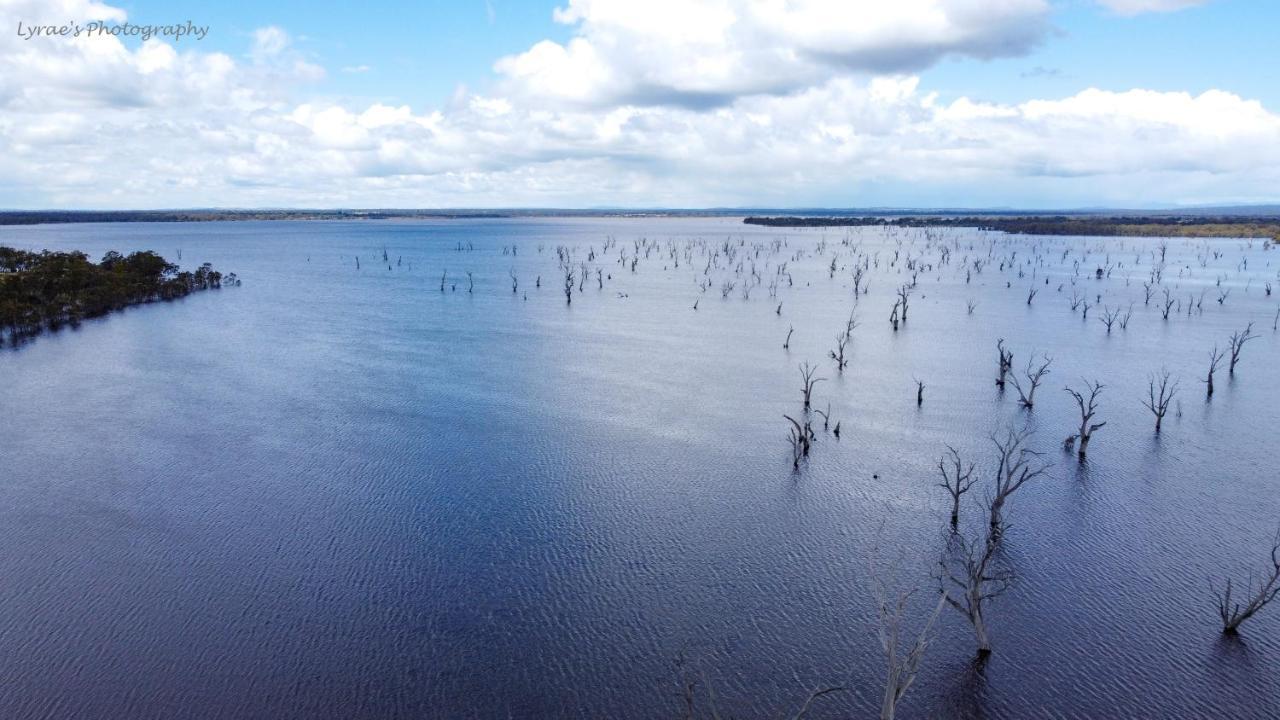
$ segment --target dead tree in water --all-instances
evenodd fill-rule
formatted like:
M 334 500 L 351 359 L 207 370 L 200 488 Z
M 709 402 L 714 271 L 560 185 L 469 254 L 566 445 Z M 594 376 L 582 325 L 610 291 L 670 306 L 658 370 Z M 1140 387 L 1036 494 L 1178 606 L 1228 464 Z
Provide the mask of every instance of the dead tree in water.
M 904 325 L 907 322 L 908 302 L 910 291 L 910 285 L 902 285 L 897 292 L 898 301 L 901 307 L 901 320 Z
M 989 532 L 992 540 L 998 540 L 1003 530 L 1004 525 L 1002 516 L 1003 508 L 1009 497 L 1025 483 L 1041 475 L 1047 470 L 1047 466 L 1038 463 L 1038 454 L 1024 446 L 1030 432 L 1027 428 L 1017 431 L 1010 428 L 1003 439 L 992 437 L 999 455 L 995 487 L 990 500 Z
M 1271 567 L 1261 579 L 1255 582 L 1251 573 L 1244 589 L 1246 597 L 1243 603 L 1233 597 L 1234 589 L 1231 579 L 1226 580 L 1224 589 L 1220 592 L 1216 591 L 1218 612 L 1223 625 L 1223 632 L 1227 634 L 1235 634 L 1239 626 L 1267 605 L 1280 594 L 1280 531 L 1278 531 L 1273 542 L 1270 554 Z
M 851 339 L 852 331 L 858 327 L 859 323 L 856 317 L 856 308 L 851 311 L 848 319 L 846 322 L 845 337 Z
M 845 357 L 845 350 L 846 346 L 849 341 L 849 336 L 847 332 L 845 333 L 838 333 L 835 337 L 837 349 L 829 352 L 830 357 L 837 362 L 838 371 L 842 371 L 846 366 L 848 361 Z
M 811 405 L 811 398 L 813 389 L 817 382 L 825 381 L 825 378 L 814 378 L 813 375 L 816 370 L 807 362 L 800 366 L 800 372 L 802 376 L 803 384 L 802 390 L 805 410 L 809 409 Z
M 1007 373 L 1011 372 L 1013 353 L 1004 349 L 1003 339 L 998 339 L 997 347 L 999 354 L 999 374 L 995 384 L 1001 388 L 1005 387 Z
M 1164 289 L 1164 294 L 1165 302 L 1162 311 L 1163 320 L 1168 320 L 1170 312 L 1176 302 L 1171 296 L 1168 289 Z
M 1088 395 L 1086 399 L 1084 392 L 1079 392 L 1070 388 L 1064 388 L 1075 400 L 1079 408 L 1081 416 L 1080 432 L 1077 436 L 1079 440 L 1078 457 L 1083 459 L 1086 455 L 1088 445 L 1094 432 L 1106 425 L 1105 421 L 1101 423 L 1090 423 L 1096 413 L 1097 399 L 1105 386 L 1095 381 L 1093 382 L 1085 381 L 1085 389 Z
M 904 647 L 903 633 L 909 602 L 915 591 L 896 590 L 891 597 L 886 583 L 872 560 L 870 574 L 878 608 L 878 636 L 887 661 L 887 680 L 882 705 L 881 720 L 893 720 L 897 704 L 915 680 L 922 659 L 929 642 L 929 634 L 946 601 L 945 596 L 940 595 L 937 604 L 913 643 L 908 647 Z
M 514 269 L 513 269 L 508 272 L 512 282 L 512 290 L 513 294 L 517 294 L 518 283 L 518 279 Z
M 1234 374 L 1234 369 L 1239 359 L 1240 354 L 1243 347 L 1249 340 L 1256 339 L 1257 335 L 1252 334 L 1252 322 L 1250 322 L 1243 331 L 1234 332 L 1229 338 L 1230 349 L 1229 374 Z
M 792 335 L 794 331 L 794 327 L 792 326 L 790 327 L 783 345 L 783 349 L 785 350 L 789 349 L 789 343 Z M 696 303 L 695 308 L 696 310 Z
M 1001 566 L 996 556 L 998 545 L 997 537 L 989 534 L 986 538 L 972 539 L 959 534 L 952 534 L 940 559 L 937 578 L 946 603 L 963 615 L 974 629 L 980 660 L 992 653 L 986 626 L 986 610 L 991 600 L 1005 591 L 1014 582 L 1013 570 Z
M 565 269 L 564 286 L 564 291 L 566 298 L 566 304 L 571 305 L 573 292 L 575 283 L 575 276 L 572 268 Z
M 1027 385 L 1026 389 L 1016 374 L 1011 375 L 1014 386 L 1020 396 L 1020 402 L 1023 407 L 1030 409 L 1034 407 L 1034 395 L 1044 376 L 1049 373 L 1049 367 L 1053 360 L 1047 356 L 1043 356 L 1044 362 L 1037 367 L 1029 359 L 1025 371 Z
M 1159 374 L 1152 374 L 1149 378 L 1149 399 L 1143 403 L 1156 417 L 1155 432 L 1160 433 L 1163 418 L 1167 412 L 1168 407 L 1178 389 L 1177 381 L 1170 383 L 1170 374 L 1168 370 L 1163 368 Z
M 1107 334 L 1111 334 L 1113 326 L 1120 318 L 1120 312 L 1119 308 L 1113 310 L 1104 305 L 1103 314 L 1099 319 L 1102 324 L 1106 327 Z
M 797 468 L 801 457 L 807 457 L 811 448 L 812 435 L 807 422 L 803 425 L 784 413 L 784 417 L 793 425 L 789 430 L 788 439 L 791 446 L 793 458 L 793 468 Z
M 938 462 L 938 468 L 944 481 L 938 485 L 947 490 L 952 500 L 952 507 L 950 515 L 950 523 L 954 532 L 958 527 L 958 518 L 961 496 L 971 488 L 977 480 L 973 477 L 974 466 L 971 462 L 966 469 L 957 450 L 953 447 L 948 446 L 948 454 L 943 456 Z
M 1214 375 L 1220 363 L 1224 356 L 1221 350 L 1216 345 L 1211 352 L 1209 368 L 1207 372 L 1206 380 L 1201 381 L 1207 384 L 1207 397 L 1211 398 L 1214 393 Z
M 825 411 L 820 409 L 814 409 L 814 412 L 822 417 L 824 421 L 823 426 L 824 431 L 827 431 L 829 427 L 830 409 L 830 403 L 828 403 Z
M 440 286 L 440 291 L 443 292 L 445 291 L 445 288 L 447 276 L 447 268 L 442 274 Z
M 916 393 L 917 405 L 918 407 L 922 406 L 923 400 L 923 391 L 925 386 L 923 382 L 915 378 L 913 378 L 917 386 L 917 395 Z

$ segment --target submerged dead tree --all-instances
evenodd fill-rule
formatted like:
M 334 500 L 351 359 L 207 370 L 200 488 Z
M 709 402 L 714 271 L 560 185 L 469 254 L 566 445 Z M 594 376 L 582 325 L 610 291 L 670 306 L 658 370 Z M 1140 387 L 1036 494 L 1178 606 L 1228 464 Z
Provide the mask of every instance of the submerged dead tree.
M 897 292 L 898 302 L 901 308 L 901 320 L 904 325 L 907 321 L 908 305 L 911 287 L 908 285 L 902 285 Z
M 1167 412 L 1170 403 L 1178 390 L 1178 381 L 1170 382 L 1170 372 L 1164 367 L 1159 374 L 1152 374 L 1149 378 L 1149 398 L 1143 403 L 1155 416 L 1156 420 L 1155 429 L 1156 433 L 1160 432 L 1163 418 Z
M 1210 362 L 1206 377 L 1202 382 L 1206 383 L 1207 387 L 1207 397 L 1211 398 L 1214 393 L 1214 375 L 1224 356 L 1221 350 L 1215 345 L 1210 355 Z
M 1104 304 L 1103 311 L 1103 315 L 1098 319 L 1106 328 L 1107 334 L 1111 334 L 1113 326 L 1121 317 L 1119 307 L 1113 310 Z
M 1030 433 L 1029 429 L 1016 430 L 1009 428 L 1003 438 L 993 436 L 992 440 L 996 447 L 999 457 L 995 486 L 989 503 L 989 531 L 992 539 L 998 539 L 1003 530 L 1003 509 L 1010 496 L 1027 482 L 1041 475 L 1047 470 L 1047 466 L 1039 463 L 1039 454 L 1029 449 L 1025 445 Z
M 1002 338 L 997 341 L 997 347 L 999 355 L 999 373 L 995 383 L 1002 388 L 1005 386 L 1007 373 L 1011 372 L 1013 355 L 1011 351 L 1007 351 L 1004 347 L 1003 339 Z
M 839 333 L 835 336 L 836 344 L 836 350 L 829 351 L 830 357 L 836 361 L 838 371 L 843 371 L 849 362 L 845 357 L 845 350 L 850 338 L 848 332 L 843 333 Z
M 887 661 L 887 677 L 881 712 L 881 720 L 894 720 L 897 704 L 915 680 L 920 664 L 930 640 L 929 634 L 946 601 L 945 595 L 940 595 L 937 603 L 914 641 L 907 645 L 908 638 L 903 638 L 909 602 L 916 590 L 896 590 L 891 595 L 886 582 L 872 561 L 870 575 L 878 607 L 878 636 Z
M 1229 374 L 1234 374 L 1234 369 L 1238 362 L 1240 354 L 1245 344 L 1249 341 L 1259 336 L 1252 334 L 1252 328 L 1253 324 L 1251 321 L 1243 331 L 1234 332 L 1229 338 L 1230 349 Z
M 793 458 L 793 468 L 798 469 L 800 459 L 809 455 L 814 434 L 807 420 L 803 425 L 792 417 L 784 414 L 784 418 L 788 420 L 792 426 L 789 430 L 788 439 L 791 446 Z
M 943 478 L 943 482 L 938 485 L 947 490 L 952 500 L 950 524 L 954 532 L 958 527 L 960 502 L 963 494 L 969 491 L 976 481 L 974 477 L 974 466 L 971 462 L 966 468 L 957 450 L 951 446 L 947 446 L 948 453 L 938 461 L 938 468 Z
M 1235 635 L 1240 625 L 1266 606 L 1280 594 L 1280 530 L 1278 530 L 1272 544 L 1270 555 L 1271 568 L 1257 581 L 1251 573 L 1243 589 L 1244 598 L 1236 598 L 1234 594 L 1235 590 L 1231 579 L 1227 579 L 1222 591 L 1215 590 L 1218 612 L 1223 625 L 1223 633 Z
M 1025 388 L 1016 373 L 1011 376 L 1014 386 L 1020 397 L 1020 403 L 1026 408 L 1030 409 L 1034 407 L 1034 399 L 1035 393 L 1043 378 L 1049 371 L 1052 359 L 1045 355 L 1041 364 L 1037 366 L 1029 359 L 1025 370 L 1026 384 Z
M 986 611 L 990 601 L 1004 592 L 1014 581 L 1014 572 L 1000 563 L 996 557 L 998 542 L 996 536 L 988 534 L 986 538 L 972 539 L 959 534 L 952 534 L 939 562 L 938 581 L 945 602 L 965 617 L 974 630 L 980 659 L 991 654 L 991 645 L 986 625 Z
M 1086 455 L 1088 445 L 1094 432 L 1106 425 L 1106 421 L 1099 423 L 1091 423 L 1096 413 L 1097 400 L 1105 386 L 1095 381 L 1091 382 L 1085 380 L 1085 388 L 1083 392 L 1068 387 L 1064 390 L 1069 393 L 1077 403 L 1081 416 L 1081 422 L 1079 432 L 1075 437 L 1079 439 L 1078 457 L 1083 459 Z
M 800 366 L 800 371 L 803 383 L 802 391 L 804 403 L 804 407 L 806 410 L 810 408 L 813 389 L 817 383 L 825 380 L 825 378 L 817 377 L 819 378 L 812 377 L 816 371 L 807 361 Z

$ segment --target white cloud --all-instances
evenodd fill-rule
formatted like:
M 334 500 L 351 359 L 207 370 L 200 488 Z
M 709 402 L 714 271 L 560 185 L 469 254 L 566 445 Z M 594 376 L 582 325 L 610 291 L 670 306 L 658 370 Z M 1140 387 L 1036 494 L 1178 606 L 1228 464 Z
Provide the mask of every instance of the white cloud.
M 290 40 L 288 34 L 276 25 L 256 29 L 253 33 L 253 44 L 250 54 L 255 60 L 264 61 L 280 55 L 290 46 Z
M 1085 90 L 1063 98 L 997 105 L 963 98 L 943 103 L 911 74 L 834 72 L 861 57 L 885 57 L 899 26 L 916 28 L 900 55 L 918 58 L 922 44 L 937 52 L 1001 52 L 989 29 L 970 29 L 961 10 L 974 4 L 922 2 L 920 19 L 883 15 L 860 39 L 812 29 L 802 16 L 768 3 L 750 11 L 773 20 L 768 50 L 744 52 L 740 9 L 714 0 L 700 10 L 701 25 L 660 32 L 676 10 L 661 3 L 648 14 L 607 3 L 573 3 L 561 11 L 562 21 L 628 29 L 626 37 L 681 49 L 678 61 L 701 71 L 681 78 L 672 57 L 641 68 L 594 29 L 564 45 L 543 43 L 505 61 L 504 82 L 485 95 L 462 91 L 445 109 L 430 111 L 380 104 L 359 107 L 311 98 L 298 98 L 322 69 L 305 62 L 278 27 L 255 33 L 249 53 L 239 58 L 153 40 L 131 50 L 110 37 L 81 42 L 0 40 L 0 205 L 95 207 L 265 206 L 704 205 L 1035 204 L 1133 203 L 1227 198 L 1256 199 L 1257 190 L 1280 183 L 1280 117 L 1253 101 L 1219 90 L 1200 93 Z M 738 80 L 738 70 L 789 54 L 796 59 L 761 79 Z M 67 14 L 116 11 L 77 0 L 62 0 Z M 1036 3 L 1004 3 L 1007 12 L 1035 10 Z M 543 92 L 578 102 L 539 100 Z M 9 19 L 8 5 L 0 6 L 0 26 Z
M 575 28 L 575 36 L 564 45 L 546 40 L 521 54 L 500 58 L 494 69 L 509 79 L 508 92 L 524 92 L 527 97 L 598 105 L 613 104 L 675 105 L 699 108 L 724 105 L 743 95 L 790 93 L 848 73 L 899 73 L 923 69 L 950 55 L 989 59 L 1023 54 L 1040 41 L 1048 30 L 1049 4 L 1044 0 L 772 0 L 709 0 L 698 3 L 681 0 L 570 0 L 567 7 L 556 9 L 555 20 Z
M 1116 13 L 1128 16 L 1151 12 L 1170 12 L 1206 4 L 1210 0 L 1096 0 L 1102 5 Z

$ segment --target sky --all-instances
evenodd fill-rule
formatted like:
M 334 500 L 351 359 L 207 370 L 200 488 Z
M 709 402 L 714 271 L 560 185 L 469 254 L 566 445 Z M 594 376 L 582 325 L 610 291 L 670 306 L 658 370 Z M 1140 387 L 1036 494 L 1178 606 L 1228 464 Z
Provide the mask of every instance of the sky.
M 0 209 L 119 209 L 235 207 L 557 208 L 880 207 L 1136 208 L 1280 202 L 1280 48 L 1269 35 L 1280 25 L 1280 3 L 1258 0 L 507 0 L 352 3 L 327 0 L 193 2 L 189 0 L 0 0 Z M 172 26 L 208 31 L 174 37 Z M 171 29 L 144 39 L 146 27 Z

